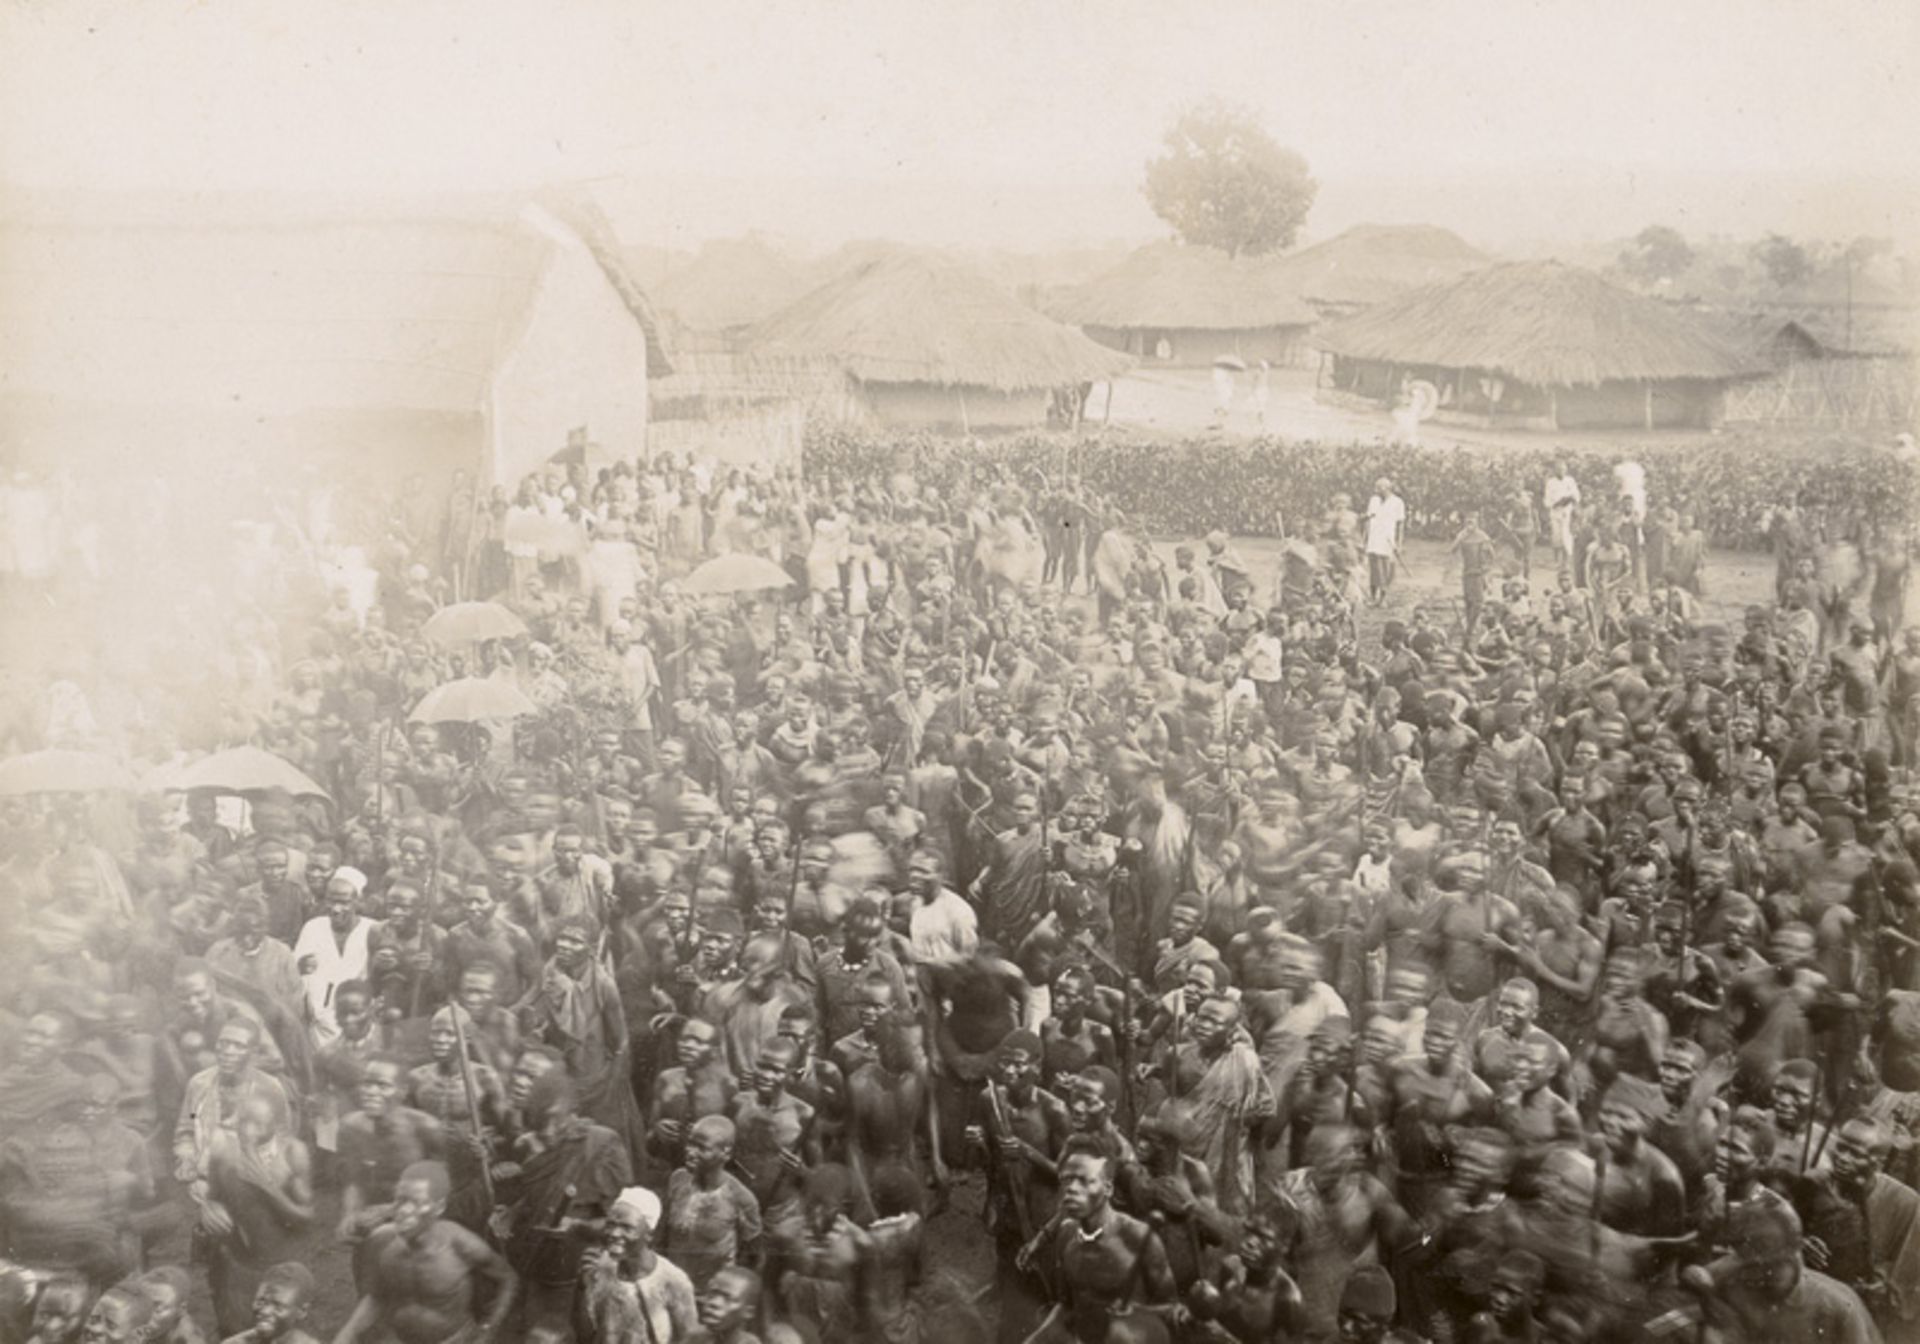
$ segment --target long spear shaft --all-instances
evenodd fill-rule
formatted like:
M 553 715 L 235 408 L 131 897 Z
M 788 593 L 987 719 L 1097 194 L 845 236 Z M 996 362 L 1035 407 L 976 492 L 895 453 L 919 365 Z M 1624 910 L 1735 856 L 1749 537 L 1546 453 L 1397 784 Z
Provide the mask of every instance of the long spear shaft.
M 1818 1100 L 1823 1091 L 1824 1069 L 1820 1061 L 1816 1058 L 1814 1087 L 1809 1102 L 1805 1134 L 1803 1140 L 1799 1164 L 1799 1173 L 1805 1176 L 1810 1164 Z
M 481 1124 L 476 1085 L 462 1020 L 465 1012 L 458 1004 L 448 1006 L 455 1032 L 464 1091 L 476 1140 L 481 1138 Z M 489 1210 L 495 1205 L 495 1191 L 489 1163 L 483 1151 L 480 1161 L 481 1177 Z

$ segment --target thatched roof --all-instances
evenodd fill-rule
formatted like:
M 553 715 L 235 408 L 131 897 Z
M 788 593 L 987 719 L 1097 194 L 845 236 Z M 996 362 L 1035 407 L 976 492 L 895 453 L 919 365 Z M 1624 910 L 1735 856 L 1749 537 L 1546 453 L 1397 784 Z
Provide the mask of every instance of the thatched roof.
M 1058 387 L 1103 379 L 1129 367 L 1131 360 L 1028 308 L 969 269 L 938 257 L 895 253 L 878 258 L 820 286 L 754 330 L 753 343 L 764 350 L 831 354 L 860 381 L 985 387 L 1005 391 Z
M 1211 248 L 1159 243 L 1138 249 L 1117 266 L 1082 285 L 1060 291 L 1047 307 L 1056 318 L 1084 327 L 1139 329 L 1257 330 L 1275 327 L 1312 325 L 1316 312 L 1275 278 L 1271 266 L 1255 258 L 1235 258 Z
M 1311 302 L 1332 307 L 1364 307 L 1392 299 L 1421 286 L 1447 281 L 1487 266 L 1490 258 L 1449 230 L 1427 225 L 1363 225 L 1355 226 L 1334 237 L 1270 262 L 1275 282 Z
M 645 338 L 651 375 L 671 371 L 646 299 L 614 253 L 610 233 L 591 209 L 516 201 L 462 218 L 373 215 L 176 222 L 164 215 L 132 225 L 29 224 L 0 231 L 0 343 L 11 351 L 0 393 L 122 405 L 207 406 L 272 414 L 314 410 L 419 411 L 470 415 L 480 411 L 502 362 L 518 340 L 545 278 L 567 248 L 584 249 Z
M 657 315 L 634 270 L 629 265 L 610 219 L 592 200 L 553 193 L 535 202 L 585 246 L 607 281 L 645 336 L 649 378 L 663 377 L 672 371 Z M 523 212 L 521 224 L 528 222 Z
M 1750 355 L 1775 368 L 1799 358 L 1819 358 L 1827 353 L 1825 346 L 1810 329 L 1790 317 L 1759 311 L 1723 311 L 1687 309 L 1729 345 Z
M 1538 386 L 1586 386 L 1618 380 L 1728 379 L 1765 373 L 1764 363 L 1728 340 L 1696 316 L 1614 286 L 1591 272 L 1550 261 L 1503 264 L 1445 284 L 1426 287 L 1337 323 L 1314 335 L 1315 346 L 1339 355 L 1406 365 L 1469 369 L 1496 373 Z
M 755 236 L 708 241 L 688 263 L 668 271 L 653 292 L 659 306 L 696 331 L 720 331 L 747 326 L 770 317 L 808 291 L 812 283 L 807 267 Z
M 1920 308 L 1884 306 L 1784 305 L 1765 310 L 1778 321 L 1791 321 L 1812 335 L 1830 356 L 1893 357 L 1910 354 L 1920 348 Z

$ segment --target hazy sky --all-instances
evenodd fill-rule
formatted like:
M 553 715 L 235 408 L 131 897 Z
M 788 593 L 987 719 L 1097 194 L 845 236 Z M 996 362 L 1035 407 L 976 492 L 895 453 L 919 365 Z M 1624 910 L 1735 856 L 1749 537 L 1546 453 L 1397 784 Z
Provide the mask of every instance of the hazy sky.
M 1430 199 L 1438 223 L 1603 233 L 1653 210 L 1692 215 L 1700 228 L 1770 228 L 1771 215 L 1818 209 L 1849 231 L 1896 232 L 1920 168 L 1920 107 L 1914 96 L 1920 8 L 1909 0 L 1593 0 L 1578 4 L 1483 0 L 1379 0 L 1141 3 L 1124 0 L 692 0 L 688 4 L 361 0 L 0 0 L 0 181 L 27 187 L 428 191 L 598 178 L 631 234 L 665 238 L 758 227 L 815 238 L 897 232 L 1008 242 L 1142 234 L 1155 227 L 1135 191 L 1142 164 L 1175 107 L 1210 93 L 1250 102 L 1327 183 L 1322 213 L 1411 217 Z M 1522 178 L 1569 183 L 1566 201 L 1500 186 Z M 1792 200 L 1768 198 L 1787 179 L 1803 181 Z

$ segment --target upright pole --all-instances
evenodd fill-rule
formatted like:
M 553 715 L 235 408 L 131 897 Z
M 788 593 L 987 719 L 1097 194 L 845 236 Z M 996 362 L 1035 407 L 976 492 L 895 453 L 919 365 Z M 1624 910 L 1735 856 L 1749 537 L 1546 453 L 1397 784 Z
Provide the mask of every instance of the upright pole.
M 466 1011 L 457 1003 L 449 1004 L 449 1012 L 455 1031 L 464 1092 L 469 1109 L 470 1119 L 476 1139 L 481 1137 L 481 1125 L 477 1091 L 462 1020 Z M 495 1202 L 495 1191 L 489 1163 L 483 1153 L 480 1159 L 481 1176 L 489 1211 L 493 1209 Z

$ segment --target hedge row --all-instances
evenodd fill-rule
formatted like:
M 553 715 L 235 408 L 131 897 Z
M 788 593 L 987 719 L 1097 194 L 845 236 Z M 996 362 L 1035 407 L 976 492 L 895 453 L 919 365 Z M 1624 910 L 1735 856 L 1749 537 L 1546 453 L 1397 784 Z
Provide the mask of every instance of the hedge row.
M 1336 493 L 1362 508 L 1376 478 L 1387 474 L 1408 504 L 1413 535 L 1449 538 L 1470 508 L 1501 509 L 1523 488 L 1537 504 L 1541 488 L 1555 461 L 1567 460 L 1589 500 L 1610 500 L 1615 456 L 1559 452 L 1552 444 L 1467 448 L 1255 439 L 1189 439 L 1158 442 L 1133 438 L 1036 435 L 969 441 L 918 434 L 868 435 L 818 429 L 809 434 L 804 457 L 810 479 L 870 479 L 904 471 L 951 499 L 955 488 L 983 484 L 1003 471 L 1025 483 L 1072 473 L 1159 535 L 1197 535 L 1217 527 L 1239 535 L 1273 535 L 1280 515 L 1290 528 L 1325 511 Z M 1826 514 L 1829 533 L 1850 532 L 1856 522 L 1906 517 L 1915 498 L 1915 471 L 1887 450 L 1852 439 L 1745 434 L 1685 445 L 1650 442 L 1620 448 L 1646 469 L 1650 502 L 1696 514 L 1715 546 L 1755 550 L 1768 546 L 1762 527 L 1768 509 L 1802 495 Z

